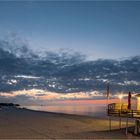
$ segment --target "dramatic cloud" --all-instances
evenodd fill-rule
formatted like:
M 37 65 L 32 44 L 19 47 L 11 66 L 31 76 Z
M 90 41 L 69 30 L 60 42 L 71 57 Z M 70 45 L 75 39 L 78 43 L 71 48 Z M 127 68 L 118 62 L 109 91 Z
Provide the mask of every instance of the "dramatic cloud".
M 49 92 L 51 91 L 37 89 L 33 89 L 31 90 L 24 90 L 9 92 L 0 92 L 0 102 L 12 102 L 17 103 L 23 105 L 54 105 L 73 104 L 77 105 L 75 104 L 105 104 L 107 103 L 107 99 L 105 94 L 101 93 L 98 91 L 87 92 L 67 93 L 68 94 L 61 93 Z M 128 96 L 128 93 L 117 93 L 114 95 L 112 94 L 111 93 L 109 102 L 111 103 L 115 101 L 116 102 L 120 102 L 119 96 L 121 95 L 123 96 L 123 100 L 127 100 Z M 134 93 L 132 97 L 134 99 L 136 99 L 135 95 L 138 93 Z
M 98 92 L 98 91 L 89 92 L 85 93 L 84 92 L 74 93 L 67 93 L 67 94 L 51 92 L 44 90 L 37 89 L 33 89 L 31 90 L 23 90 L 8 92 L 0 92 L 0 102 L 4 102 L 2 101 L 9 102 L 14 102 L 19 103 L 23 105 L 27 105 L 40 104 L 44 103 L 45 104 L 51 104 L 53 102 L 57 101 L 72 100 L 82 100 L 95 99 L 104 98 L 104 96 L 103 94 Z
M 36 99 L 40 100 L 44 100 L 75 99 L 94 99 L 98 97 L 104 97 L 106 94 L 106 87 L 107 83 L 110 83 L 111 93 L 115 94 L 118 92 L 126 92 L 130 91 L 135 93 L 140 91 L 140 57 L 138 56 L 133 57 L 126 59 L 119 60 L 101 59 L 94 61 L 87 61 L 84 56 L 78 53 L 74 53 L 67 51 L 63 51 L 59 53 L 47 52 L 41 55 L 41 52 L 39 55 L 32 52 L 32 50 L 28 49 L 28 45 L 17 39 L 8 41 L 4 40 L 0 40 L 0 90 L 3 97 L 6 96 L 12 97 L 18 99 L 24 96 L 32 100 Z M 31 91 L 34 89 L 42 90 L 40 91 Z M 22 96 L 19 97 L 20 92 Z M 28 94 L 24 93 L 25 90 Z

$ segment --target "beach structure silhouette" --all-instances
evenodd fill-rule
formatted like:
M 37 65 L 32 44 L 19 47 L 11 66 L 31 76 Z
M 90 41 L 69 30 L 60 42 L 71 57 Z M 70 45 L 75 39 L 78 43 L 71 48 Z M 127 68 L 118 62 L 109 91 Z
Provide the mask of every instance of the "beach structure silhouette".
M 134 134 L 139 134 L 140 132 L 140 94 L 135 95 L 136 99 L 137 97 L 136 109 L 132 109 L 131 106 L 131 98 L 132 96 L 130 91 L 128 94 L 128 103 L 122 103 L 124 102 L 120 101 L 120 103 L 114 103 L 108 104 L 107 109 L 107 114 L 109 117 L 109 129 L 111 132 L 111 121 L 112 117 L 120 118 L 119 119 L 119 129 L 121 129 L 121 121 L 122 117 L 124 119 L 126 119 L 126 132 L 124 133 L 128 134 L 128 127 L 129 119 L 133 120 L 132 119 L 135 121 L 135 125 Z M 122 99 L 123 96 L 119 96 L 120 100 L 123 100 Z

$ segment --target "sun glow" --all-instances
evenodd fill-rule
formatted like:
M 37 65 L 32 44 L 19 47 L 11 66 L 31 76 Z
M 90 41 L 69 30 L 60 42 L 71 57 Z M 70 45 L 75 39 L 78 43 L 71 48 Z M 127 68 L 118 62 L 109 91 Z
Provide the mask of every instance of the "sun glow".
M 23 104 L 26 102 L 32 103 L 32 102 L 36 103 L 40 102 L 39 103 L 43 102 L 44 104 L 48 103 L 55 104 L 106 104 L 106 99 L 104 94 L 99 92 L 99 91 L 86 92 L 68 93 L 59 93 L 53 92 L 46 90 L 37 89 L 33 89 L 27 90 L 26 89 L 22 90 L 9 92 L 0 92 L 0 96 L 2 101 L 15 101 L 18 103 L 22 102 Z M 113 95 L 111 99 L 110 98 L 109 103 L 118 102 L 122 101 L 122 98 L 124 98 L 123 100 L 124 102 L 127 95 L 128 94 L 115 94 L 117 95 Z M 118 99 L 119 97 L 119 101 Z

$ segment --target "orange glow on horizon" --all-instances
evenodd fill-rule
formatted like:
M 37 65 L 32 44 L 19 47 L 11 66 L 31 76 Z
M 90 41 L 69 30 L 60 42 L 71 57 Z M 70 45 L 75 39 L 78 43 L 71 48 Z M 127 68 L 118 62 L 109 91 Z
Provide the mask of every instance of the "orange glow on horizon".
M 105 96 L 96 91 L 90 92 L 90 94 L 84 92 L 74 93 L 66 93 L 68 94 L 52 92 L 45 90 L 36 89 L 32 89 L 30 90 L 24 90 L 9 92 L 0 92 L 0 96 L 8 99 L 8 97 L 12 98 L 16 98 L 17 101 L 20 96 L 18 95 L 23 95 L 28 97 L 32 99 L 36 104 L 38 100 L 41 101 L 43 101 L 44 104 L 57 105 L 57 104 L 68 105 L 82 105 L 99 104 L 106 105 L 112 103 L 119 103 L 120 101 L 120 100 L 117 96 L 117 94 L 111 97 L 115 99 L 111 99 L 107 100 Z M 126 93 L 125 95 L 125 99 L 122 99 L 122 102 L 126 103 L 128 102 L 126 97 L 127 95 Z M 130 101 L 134 104 L 137 102 L 135 101 L 137 100 L 133 99 Z M 100 99 L 96 99 L 96 97 L 100 97 Z M 104 98 L 106 99 L 101 99 Z M 21 99 L 20 100 L 21 102 Z
M 88 100 L 84 99 L 86 100 L 67 100 L 59 101 L 55 101 L 54 104 L 58 104 L 73 105 L 82 105 L 80 104 L 85 105 L 97 104 L 100 105 L 105 105 L 113 103 L 119 103 L 120 102 L 119 99 L 112 99 L 108 100 L 104 99 L 100 100 Z M 127 103 L 127 99 L 126 98 L 123 102 L 123 103 Z M 136 102 L 136 100 L 132 100 L 132 103 L 135 104 Z

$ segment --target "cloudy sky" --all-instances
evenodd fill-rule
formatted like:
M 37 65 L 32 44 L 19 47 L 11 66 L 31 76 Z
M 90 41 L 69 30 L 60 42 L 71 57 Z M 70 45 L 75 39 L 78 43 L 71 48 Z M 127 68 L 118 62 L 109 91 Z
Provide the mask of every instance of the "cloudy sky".
M 48 102 L 52 104 L 60 101 L 64 103 L 73 103 L 81 101 L 83 105 L 92 100 L 96 103 L 106 103 L 106 85 L 110 83 L 112 98 L 113 103 L 119 93 L 123 92 L 127 97 L 128 92 L 139 93 L 140 89 L 140 15 L 140 1 L 114 1 L 98 1 L 91 0 L 87 2 L 83 0 L 73 1 L 64 0 L 62 1 L 57 0 L 55 1 L 38 1 L 2 1 L 0 0 L 0 86 L 0 101 L 8 101 L 23 104 L 37 103 L 39 104 Z M 88 61 L 83 54 L 84 54 L 92 61 Z M 73 50 L 68 53 L 63 50 Z M 43 51 L 48 53 L 34 53 Z
M 92 1 L 70 1 L 57 1 L 40 1 L 8 2 L 0 2 L 0 37 L 2 38 L 12 33 L 16 33 L 22 38 L 26 39 L 29 43 L 31 48 L 35 50 L 46 50 L 57 51 L 61 49 L 66 49 L 68 48 L 82 53 L 88 55 L 88 57 L 93 59 L 102 58 L 118 58 L 127 57 L 131 56 L 138 55 L 140 51 L 140 12 L 140 1 L 126 1 L 122 2 L 122 1 L 117 2 L 113 1 L 98 1 L 100 2 Z

